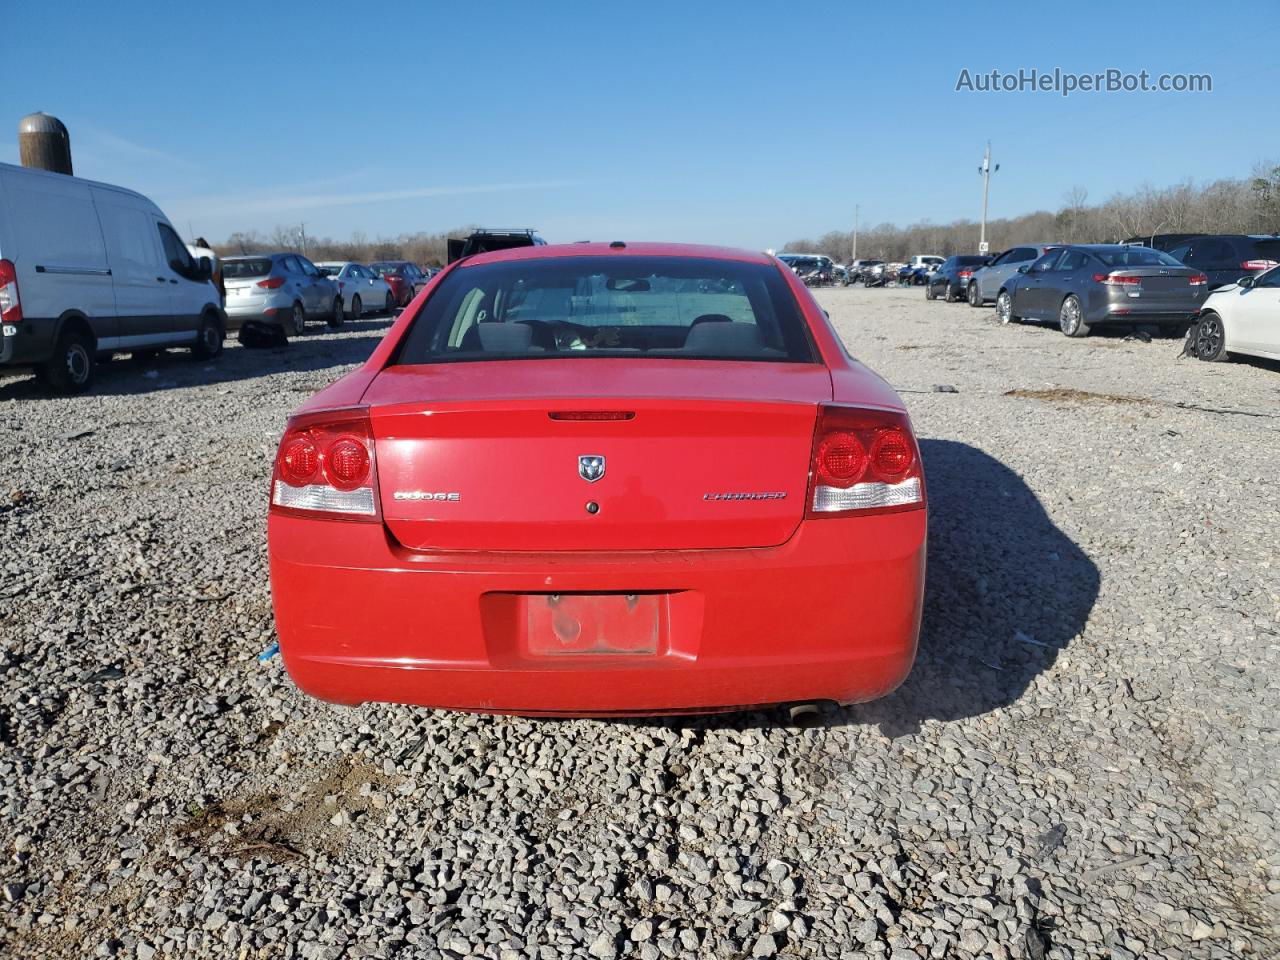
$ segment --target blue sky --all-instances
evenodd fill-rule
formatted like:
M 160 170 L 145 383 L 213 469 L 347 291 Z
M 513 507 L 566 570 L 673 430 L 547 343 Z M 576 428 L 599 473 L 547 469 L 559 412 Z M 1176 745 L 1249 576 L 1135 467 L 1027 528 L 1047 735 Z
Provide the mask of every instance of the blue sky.
M 550 241 L 622 238 L 717 242 L 759 249 L 849 226 L 857 203 L 863 224 L 977 217 L 982 199 L 977 167 L 987 137 L 1002 168 L 992 180 L 991 217 L 1058 207 L 1066 190 L 1082 185 L 1093 202 L 1141 185 L 1248 175 L 1257 161 L 1280 162 L 1275 100 L 1279 32 L 1270 5 L 1223 3 L 1097 4 L 1075 3 L 1070 16 L 1043 16 L 1032 4 L 1012 13 L 932 6 L 926 15 L 852 4 L 706 3 L 564 3 L 192 4 L 92 3 L 79 9 L 15 0 L 5 14 L 7 43 L 0 64 L 0 161 L 17 162 L 16 121 L 28 111 L 46 110 L 69 125 L 77 174 L 138 189 L 158 202 L 178 227 L 220 240 L 231 232 L 305 222 L 312 236 L 386 235 L 472 224 L 537 226 Z M 956 93 L 959 72 L 1020 68 L 1211 73 L 1214 90 L 1207 94 Z

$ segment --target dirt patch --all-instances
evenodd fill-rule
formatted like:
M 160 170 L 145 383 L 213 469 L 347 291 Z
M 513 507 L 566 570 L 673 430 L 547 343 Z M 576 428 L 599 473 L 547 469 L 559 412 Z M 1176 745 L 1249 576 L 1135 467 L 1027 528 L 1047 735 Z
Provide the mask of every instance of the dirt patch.
M 1103 394 L 1067 388 L 1054 388 L 1050 389 L 1036 390 L 1017 389 L 1006 391 L 1004 395 L 1010 397 L 1041 400 L 1046 402 L 1115 405 L 1129 405 L 1148 404 L 1154 402 L 1148 398 L 1121 395 Z
M 380 793 L 395 785 L 396 778 L 388 777 L 370 763 L 343 758 L 319 779 L 290 792 L 272 791 L 226 798 L 203 808 L 190 810 L 190 818 L 175 831 L 191 842 L 226 855 L 287 859 L 313 852 L 338 853 L 351 822 L 369 812 L 374 805 L 371 794 Z

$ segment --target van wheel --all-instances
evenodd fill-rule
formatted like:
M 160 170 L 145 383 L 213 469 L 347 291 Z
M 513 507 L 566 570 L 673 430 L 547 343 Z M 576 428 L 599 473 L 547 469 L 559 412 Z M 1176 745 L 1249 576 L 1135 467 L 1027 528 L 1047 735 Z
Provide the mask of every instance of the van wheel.
M 292 322 L 293 332 L 298 335 L 305 334 L 306 322 L 305 311 L 300 303 L 294 302 L 292 309 Z
M 58 339 L 53 356 L 48 361 L 37 368 L 38 375 L 50 388 L 59 393 L 74 394 L 85 392 L 91 384 L 94 367 L 94 352 L 92 338 L 83 330 L 72 327 L 64 330 Z
M 215 314 L 207 312 L 202 318 L 200 327 L 197 333 L 197 341 L 192 350 L 192 355 L 195 359 L 204 360 L 214 359 L 222 352 L 224 335 L 221 324 Z

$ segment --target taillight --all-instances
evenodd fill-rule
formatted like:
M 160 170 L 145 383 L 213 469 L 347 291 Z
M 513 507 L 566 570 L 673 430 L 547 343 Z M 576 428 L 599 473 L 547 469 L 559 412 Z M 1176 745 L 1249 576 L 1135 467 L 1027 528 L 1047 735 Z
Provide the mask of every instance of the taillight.
M 15 265 L 9 260 L 0 258 L 0 323 L 7 327 L 11 326 L 15 327 L 22 322 L 23 317 Z M 4 330 L 5 335 L 16 335 L 16 329 L 12 331 Z
M 925 500 L 922 468 L 916 443 L 906 414 L 824 404 L 820 409 L 813 445 L 807 516 L 815 518 L 857 514 L 899 512 L 923 507 Z
M 1207 284 L 1207 275 L 1201 273 L 1193 275 L 1188 278 L 1188 284 L 1191 286 L 1199 286 Z
M 1252 259 L 1241 262 L 1241 268 L 1245 270 L 1254 271 L 1258 271 L 1267 270 L 1280 264 L 1280 261 L 1265 259 Z
M 281 276 L 273 276 L 258 282 L 257 286 L 268 289 L 275 289 L 281 287 L 285 282 L 285 278 Z
M 970 278 L 973 274 L 973 270 L 959 270 L 958 273 L 958 277 L 962 279 Z
M 1096 282 L 1111 285 L 1141 285 L 1141 277 L 1110 274 L 1094 274 L 1092 279 Z
M 366 408 L 350 408 L 301 415 L 291 419 L 277 451 L 272 480 L 271 509 L 276 512 L 337 519 L 378 521 L 380 517 L 377 490 L 376 463 L 373 435 Z

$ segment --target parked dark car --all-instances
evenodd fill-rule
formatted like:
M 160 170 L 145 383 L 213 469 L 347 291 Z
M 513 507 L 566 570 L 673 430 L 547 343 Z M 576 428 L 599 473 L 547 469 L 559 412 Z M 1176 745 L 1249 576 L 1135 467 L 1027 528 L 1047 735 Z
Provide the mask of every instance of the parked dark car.
M 509 229 L 499 229 L 487 228 L 475 230 L 467 238 L 450 238 L 447 242 L 447 261 L 451 263 L 461 258 L 481 253 L 531 246 L 546 245 L 546 241 L 534 230 L 529 228 Z
M 971 277 L 966 289 L 967 300 L 972 307 L 979 307 L 995 300 L 1011 278 L 1017 276 L 1018 267 L 1030 265 L 1050 250 L 1062 245 L 1058 244 L 1032 244 L 1014 247 L 999 254 L 987 265 L 976 270 Z
M 930 276 L 925 284 L 926 299 L 931 300 L 941 296 L 948 302 L 954 302 L 964 297 L 970 280 L 976 270 L 990 263 L 991 257 L 983 255 L 955 255 L 947 258 L 937 270 Z
M 1144 246 L 1164 252 L 1170 252 L 1175 248 L 1190 240 L 1204 236 L 1204 233 L 1170 233 L 1136 237 L 1132 237 L 1122 241 L 1126 245 L 1133 245 Z
M 1206 235 L 1189 240 L 1168 251 L 1170 256 L 1184 265 L 1207 274 L 1209 289 L 1215 289 L 1235 282 L 1245 276 L 1256 276 L 1280 264 L 1280 235 Z
M 1170 328 L 1175 332 L 1184 332 L 1199 311 L 1208 294 L 1207 277 L 1201 272 L 1183 265 L 1168 254 L 1145 247 L 1116 244 L 1069 245 L 1049 251 L 1028 267 L 1024 266 L 999 295 L 995 309 L 1002 322 L 1026 319 L 1056 321 L 1064 334 L 1071 337 L 1086 337 L 1093 327 L 1104 324 L 1151 324 Z
M 407 261 L 381 261 L 369 265 L 372 270 L 388 283 L 396 300 L 396 305 L 400 307 L 407 305 L 419 291 L 425 287 L 429 279 L 417 265 Z

